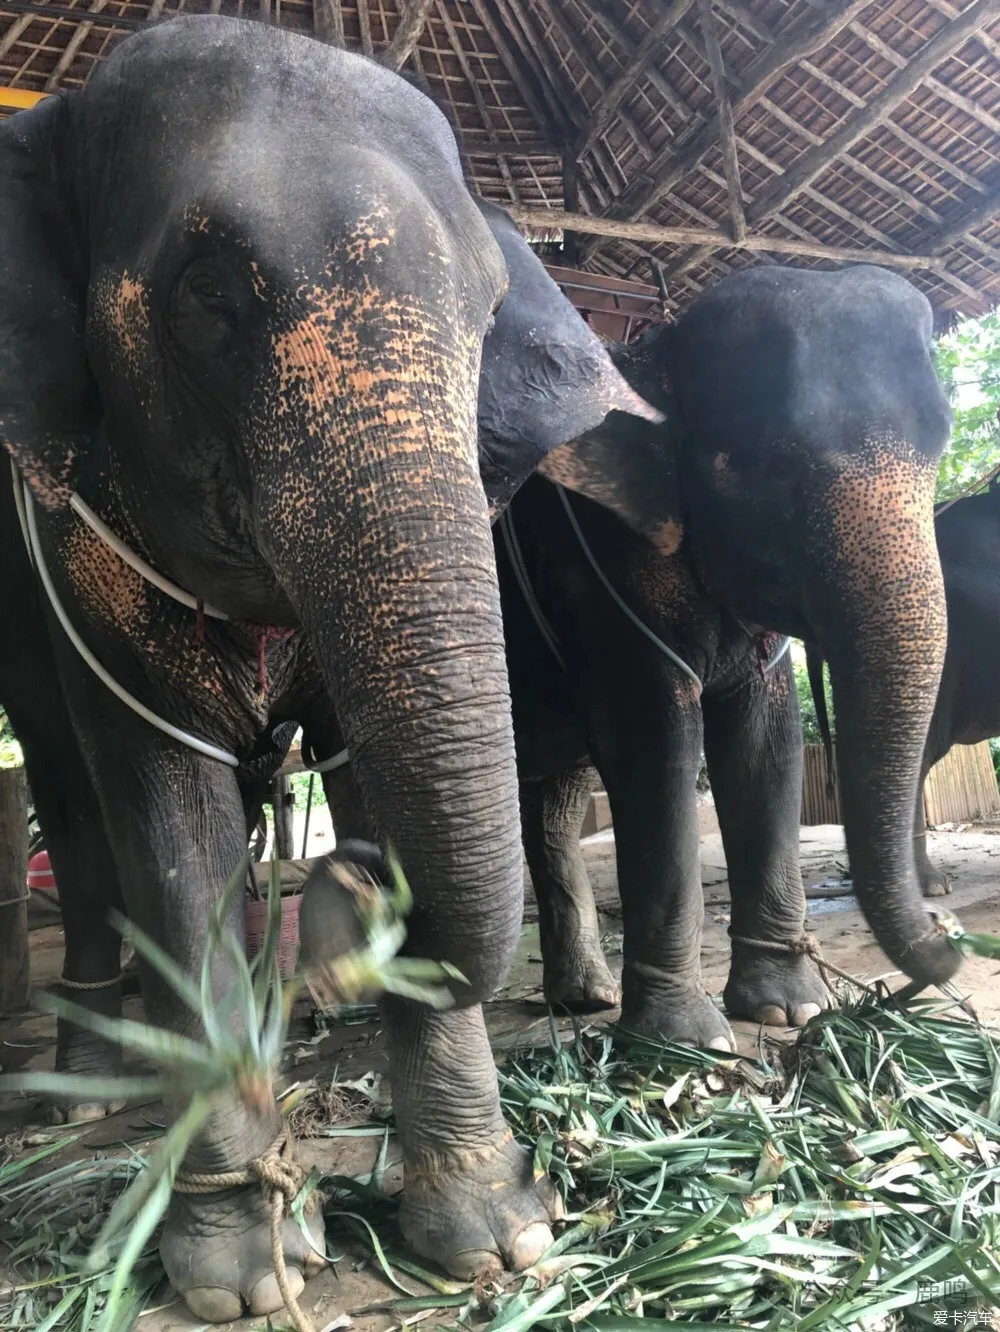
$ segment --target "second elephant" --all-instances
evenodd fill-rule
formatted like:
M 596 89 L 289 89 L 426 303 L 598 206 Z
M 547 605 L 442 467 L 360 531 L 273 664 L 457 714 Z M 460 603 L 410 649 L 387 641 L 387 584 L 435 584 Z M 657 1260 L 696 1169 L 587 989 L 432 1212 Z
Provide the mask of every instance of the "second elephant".
M 668 415 L 659 429 L 614 415 L 577 445 L 582 454 L 654 439 L 655 493 L 673 498 L 657 515 L 659 532 L 675 537 L 656 550 L 602 508 L 535 478 L 513 502 L 498 549 L 527 856 L 539 893 L 547 995 L 582 1005 L 616 997 L 597 943 L 594 910 L 576 842 L 591 760 L 601 772 L 612 806 L 624 918 L 623 1022 L 647 1033 L 711 1043 L 728 1044 L 729 1029 L 699 985 L 699 942 L 702 913 L 694 791 L 702 737 L 715 791 L 733 894 L 733 961 L 725 996 L 730 1013 L 772 1021 L 801 1021 L 829 1001 L 814 964 L 801 950 L 805 900 L 797 861 L 802 743 L 788 662 L 763 675 L 757 664 L 765 629 L 822 641 L 829 657 L 851 774 L 845 789 L 848 843 L 864 913 L 892 962 L 925 984 L 946 979 L 957 961 L 922 909 L 911 835 L 911 813 L 944 644 L 944 608 L 930 505 L 937 458 L 947 437 L 950 415 L 930 360 L 931 309 L 910 283 L 879 269 L 861 267 L 833 274 L 767 268 L 731 277 L 699 299 L 676 327 L 656 329 L 614 355 L 631 385 Z M 332 784 L 335 816 L 350 835 L 371 835 L 345 774 Z

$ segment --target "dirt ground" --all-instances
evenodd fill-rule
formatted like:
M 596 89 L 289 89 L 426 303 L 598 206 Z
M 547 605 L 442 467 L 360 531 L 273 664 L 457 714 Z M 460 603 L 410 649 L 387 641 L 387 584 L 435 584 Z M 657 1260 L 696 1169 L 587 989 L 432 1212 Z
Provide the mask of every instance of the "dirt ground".
M 1000 933 L 1000 828 L 931 833 L 929 853 L 952 877 L 955 891 L 944 903 L 971 930 Z M 307 1006 L 295 1014 L 286 1072 L 289 1080 L 356 1078 L 369 1071 L 385 1075 L 386 1066 L 378 1024 L 374 1022 L 339 1028 L 317 1039 Z M 335 1251 L 346 1256 L 308 1285 L 302 1304 L 320 1332 L 342 1312 L 354 1316 L 351 1326 L 361 1332 L 381 1332 L 395 1323 L 383 1313 L 358 1313 L 396 1295 L 361 1251 L 337 1237 Z M 516 963 L 505 987 L 487 1008 L 487 1022 L 498 1057 L 518 1043 L 544 1038 L 548 1020 L 542 998 L 536 907 L 529 891 Z M 887 974 L 890 969 L 849 896 L 809 898 L 808 924 L 819 936 L 825 957 L 840 969 L 864 979 Z M 706 905 L 702 963 L 706 987 L 717 996 L 725 983 L 729 952 L 727 934 L 729 899 L 724 854 L 717 832 L 702 839 L 702 874 Z M 51 1067 L 54 1047 L 54 1020 L 35 1011 L 0 1021 L 0 1068 Z M 605 948 L 613 970 L 620 970 L 621 926 L 615 879 L 613 833 L 594 835 L 584 845 L 602 921 Z M 140 1144 L 163 1118 L 158 1103 L 131 1104 L 119 1114 L 88 1127 L 72 1151 L 120 1151 L 123 1143 Z M 332 1173 L 354 1175 L 372 1170 L 380 1138 L 317 1137 L 299 1142 L 300 1159 Z M 839 877 L 845 858 L 840 827 L 803 828 L 800 853 L 807 888 Z M 61 970 L 62 940 L 56 912 L 32 903 L 32 980 L 39 989 L 56 982 Z M 958 980 L 982 1020 L 1000 1023 L 1000 963 L 975 958 L 966 962 Z M 141 1317 L 143 1332 L 190 1332 L 199 1325 L 166 1291 L 164 1306 Z M 0 1138 L 39 1119 L 31 1098 L 0 1096 Z M 752 1056 L 762 1033 L 759 1026 L 734 1023 L 742 1052 Z M 386 1173 L 386 1189 L 392 1193 L 402 1184 L 398 1163 Z M 229 1325 L 232 1329 L 266 1328 L 266 1319 L 248 1319 Z M 127 1016 L 141 1016 L 141 1001 L 134 995 L 126 1000 Z M 414 1294 L 425 1290 L 416 1279 L 404 1278 Z M 386 1101 L 390 1091 L 383 1076 L 379 1094 Z

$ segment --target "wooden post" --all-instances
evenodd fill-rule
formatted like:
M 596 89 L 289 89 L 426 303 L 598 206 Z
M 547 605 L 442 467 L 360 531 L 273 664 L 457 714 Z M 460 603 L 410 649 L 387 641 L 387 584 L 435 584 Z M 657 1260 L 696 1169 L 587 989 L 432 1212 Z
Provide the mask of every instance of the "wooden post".
M 280 775 L 272 782 L 272 801 L 275 849 L 280 860 L 294 860 L 293 833 L 293 819 L 294 797 L 291 791 L 290 778 Z
M 27 920 L 27 861 L 28 857 L 27 790 L 24 768 L 0 769 L 0 1013 L 12 1013 L 28 1005 L 30 983 Z

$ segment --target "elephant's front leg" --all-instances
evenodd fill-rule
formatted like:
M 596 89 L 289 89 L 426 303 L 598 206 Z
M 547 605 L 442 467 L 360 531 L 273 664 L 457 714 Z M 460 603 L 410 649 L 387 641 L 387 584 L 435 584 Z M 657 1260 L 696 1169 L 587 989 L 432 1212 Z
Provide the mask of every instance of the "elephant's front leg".
M 801 727 L 791 666 L 787 656 L 765 679 L 755 673 L 734 691 L 704 699 L 705 751 L 726 857 L 731 898 L 732 963 L 723 1001 L 732 1016 L 779 1025 L 800 1025 L 833 1002 L 813 959 L 794 950 L 803 936 L 805 901 L 799 862 L 799 839 L 802 779 Z
M 110 910 L 122 906 L 117 869 L 108 843 L 101 810 L 62 695 L 62 687 L 43 634 L 30 638 L 31 651 L 8 655 L 0 667 L 3 702 L 24 750 L 27 773 L 36 811 L 57 884 L 65 941 L 61 988 L 62 996 L 102 1018 L 120 1018 L 122 1005 L 121 938 L 109 919 Z M 60 1016 L 57 1026 L 56 1071 L 94 1078 L 117 1078 L 123 1069 L 119 1045 Z M 122 1101 L 62 1096 L 52 1099 L 52 1112 L 55 1122 L 81 1122 L 117 1112 Z
M 128 916 L 165 949 L 188 976 L 199 974 L 206 946 L 208 921 L 246 849 L 244 811 L 233 769 L 176 744 L 121 707 L 96 681 L 75 679 L 73 701 L 120 874 Z M 210 1178 L 199 1193 L 174 1192 L 159 1245 L 167 1276 L 199 1319 L 216 1322 L 236 1319 L 247 1305 L 258 1316 L 283 1307 L 272 1265 L 268 1210 L 258 1186 L 212 1188 Z M 274 1105 L 261 1110 L 247 1106 L 234 1092 L 214 1113 L 183 1161 L 182 1171 L 210 1176 L 243 1169 L 268 1148 L 281 1131 L 281 1117 Z M 197 1019 L 156 972 L 143 965 L 140 972 L 146 1014 L 152 1023 L 199 1039 L 202 1033 Z M 305 1277 L 322 1265 L 293 1221 L 286 1221 L 282 1237 L 292 1290 L 301 1291 Z M 234 982 L 234 972 L 222 949 L 216 951 L 212 980 L 214 995 L 220 1000 Z M 237 895 L 227 924 L 243 940 L 243 899 Z M 316 1246 L 323 1252 L 322 1223 L 318 1210 L 313 1217 Z
M 595 782 L 593 768 L 570 767 L 542 780 L 520 782 L 520 797 L 523 843 L 539 912 L 539 934 L 544 967 L 544 996 L 550 1005 L 574 1011 L 589 1012 L 615 1007 L 620 999 L 620 989 L 609 970 L 600 945 L 599 923 L 591 886 L 579 843 L 582 823 Z
M 637 652 L 635 670 L 623 675 L 591 711 L 592 754 L 605 780 L 614 825 L 619 888 L 623 913 L 622 1028 L 648 1037 L 730 1050 L 732 1038 L 728 1023 L 701 986 L 700 951 L 704 907 L 701 885 L 696 784 L 701 752 L 701 710 L 691 684 L 657 663 L 644 670 Z
M 535 1180 L 531 1155 L 515 1142 L 501 1112 L 496 1072 L 480 1005 L 440 1013 L 392 998 L 383 1007 L 390 1048 L 390 1071 L 395 1112 L 404 1158 L 404 1193 L 399 1222 L 405 1237 L 418 1254 L 438 1262 L 454 1275 L 468 1279 L 483 1271 L 520 1270 L 535 1262 L 552 1242 L 550 1223 L 561 1215 L 561 1202 L 547 1177 Z

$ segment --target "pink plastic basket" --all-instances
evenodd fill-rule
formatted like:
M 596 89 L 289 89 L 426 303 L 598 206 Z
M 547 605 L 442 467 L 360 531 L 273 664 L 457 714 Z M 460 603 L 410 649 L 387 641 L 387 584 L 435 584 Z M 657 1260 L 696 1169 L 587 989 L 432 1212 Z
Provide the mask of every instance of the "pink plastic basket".
M 299 909 L 301 894 L 281 898 L 281 923 L 277 945 L 278 962 L 282 977 L 287 979 L 295 971 L 299 942 Z M 267 923 L 267 902 L 250 900 L 245 903 L 245 943 L 247 959 L 251 960 L 258 955 L 262 946 Z

